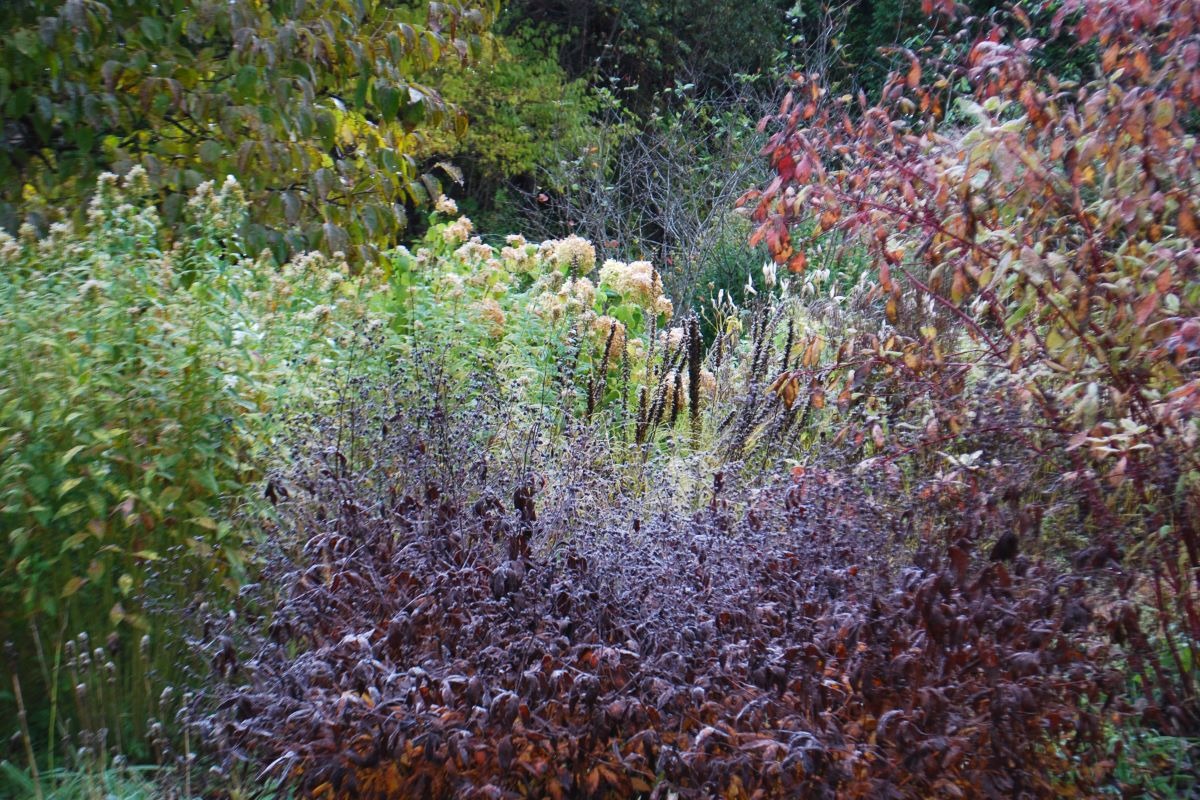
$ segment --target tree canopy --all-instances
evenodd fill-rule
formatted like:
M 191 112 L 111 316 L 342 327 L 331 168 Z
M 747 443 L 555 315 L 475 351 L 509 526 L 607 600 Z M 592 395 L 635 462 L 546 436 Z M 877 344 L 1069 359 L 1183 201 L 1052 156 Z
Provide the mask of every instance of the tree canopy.
M 0 27 L 8 46 L 0 50 L 0 224 L 46 223 L 46 208 L 79 199 L 94 186 L 95 173 L 142 164 L 158 192 L 166 220 L 175 222 L 187 193 L 205 180 L 236 173 L 248 194 L 254 212 L 243 232 L 249 250 L 269 247 L 277 254 L 318 246 L 368 261 L 406 225 L 406 211 L 439 190 L 434 176 L 422 173 L 412 153 L 423 129 L 446 125 L 463 129 L 467 123 L 432 90 L 412 78 L 442 60 L 468 60 L 478 53 L 497 6 L 490 0 L 406 4 L 377 0 L 21 0 L 7 10 Z

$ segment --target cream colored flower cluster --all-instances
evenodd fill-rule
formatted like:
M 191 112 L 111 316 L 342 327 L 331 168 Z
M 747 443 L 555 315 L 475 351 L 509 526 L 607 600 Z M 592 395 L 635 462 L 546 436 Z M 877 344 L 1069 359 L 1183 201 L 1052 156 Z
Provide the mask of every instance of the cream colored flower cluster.
M 458 212 L 458 208 L 455 201 L 443 194 L 439 196 L 435 204 L 435 211 L 448 216 L 457 216 Z
M 465 282 L 474 287 L 488 287 L 495 292 L 503 293 L 508 291 L 508 282 L 509 274 L 501 261 L 495 258 L 488 258 L 468 275 Z
M 226 178 L 219 191 L 214 191 L 213 181 L 202 182 L 196 189 L 187 203 L 187 208 L 195 220 L 203 225 L 205 229 L 219 238 L 231 236 L 236 232 L 246 214 L 246 201 L 244 193 L 236 179 L 231 175 Z
M 657 314 L 663 314 L 669 319 L 673 313 L 673 305 L 669 298 L 664 296 L 661 278 L 649 261 L 637 261 L 626 263 L 610 259 L 604 262 L 600 270 L 600 286 L 611 289 L 620 294 L 623 298 Z
M 625 348 L 627 332 L 626 327 L 623 323 L 608 315 L 602 315 L 592 320 L 590 330 L 597 349 L 602 351 L 608 343 L 607 356 L 611 365 L 615 365 L 616 361 L 620 358 Z
M 571 235 L 564 239 L 553 241 L 552 260 L 559 268 L 571 268 L 578 275 L 584 275 L 588 273 L 595 267 L 596 259 L 595 247 L 587 240 L 575 235 Z
M 320 304 L 314 306 L 308 310 L 297 315 L 297 319 L 310 322 L 318 322 L 322 323 L 328 321 L 334 312 L 334 306 L 329 304 Z
M 581 317 L 585 322 L 594 316 L 593 305 L 595 301 L 595 285 L 587 278 L 580 278 L 563 280 L 563 274 L 554 270 L 539 278 L 534 287 L 542 290 L 535 298 L 533 304 L 534 313 L 546 320 L 555 321 L 566 315 Z
M 490 334 L 497 338 L 503 335 L 506 321 L 506 315 L 497 301 L 492 298 L 486 298 L 477 305 L 480 315 L 488 326 Z
M 501 249 L 500 256 L 504 261 L 507 268 L 514 273 L 521 274 L 534 272 L 538 264 L 537 254 L 539 249 L 527 242 L 523 236 L 516 234 L 506 236 L 506 246 Z
M 445 272 L 438 276 L 435 283 L 436 291 L 447 299 L 456 300 L 463 297 L 465 289 L 464 279 L 458 274 L 451 272 Z
M 660 331 L 657 340 L 658 346 L 663 349 L 671 352 L 676 351 L 682 346 L 685 336 L 685 330 L 681 327 L 676 327 L 664 331 Z
M 22 253 L 22 249 L 18 241 L 5 231 L 0 228 L 0 262 L 16 261 Z
M 483 243 L 480 237 L 474 236 L 467 241 L 454 251 L 454 256 L 460 261 L 466 263 L 478 261 L 484 261 L 493 257 L 495 253 L 494 248 L 487 244 Z
M 312 276 L 323 275 L 331 268 L 329 259 L 320 251 L 308 251 L 297 255 L 282 266 L 282 274 L 290 281 L 294 281 Z
M 567 311 L 576 314 L 591 312 L 595 301 L 596 289 L 591 280 L 585 277 L 581 277 L 576 279 L 567 281 L 562 290 L 567 294 Z
M 449 244 L 459 244 L 467 241 L 474 229 L 472 221 L 468 217 L 464 216 L 450 223 L 443 229 L 442 234 L 444 241 Z

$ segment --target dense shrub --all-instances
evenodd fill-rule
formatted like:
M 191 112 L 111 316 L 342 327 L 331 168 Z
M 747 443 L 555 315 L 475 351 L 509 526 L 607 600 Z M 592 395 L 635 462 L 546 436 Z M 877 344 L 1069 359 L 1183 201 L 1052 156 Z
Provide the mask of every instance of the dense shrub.
M 58 224 L 41 240 L 26 226 L 18 239 L 0 234 L 0 508 L 4 540 L 0 602 L 0 640 L 16 641 L 22 655 L 17 665 L 40 718 L 49 697 L 33 690 L 61 667 L 64 642 L 81 630 L 129 655 L 143 634 L 152 633 L 159 654 L 170 631 L 145 615 L 154 591 L 146 578 L 169 563 L 173 578 L 157 591 L 175 593 L 180 603 L 201 587 L 220 596 L 243 581 L 250 550 L 244 533 L 220 514 L 228 500 L 240 497 L 259 475 L 256 457 L 271 435 L 268 416 L 321 391 L 304 387 L 304 378 L 318 363 L 356 345 L 354 324 L 365 323 L 367 296 L 349 279 L 347 266 L 318 255 L 299 257 L 278 273 L 266 262 L 240 256 L 238 232 L 247 210 L 238 183 L 200 186 L 186 205 L 187 235 L 168 247 L 143 173 L 135 168 L 123 182 L 104 174 L 82 225 Z M 142 675 L 129 675 L 129 718 L 141 726 Z M 170 648 L 157 665 L 170 668 Z
M 738 3 L 731 0 L 668 0 L 659 3 L 642 0 L 617 0 L 613 3 L 588 0 L 516 0 L 508 4 L 499 24 L 501 28 L 534 19 L 564 34 L 558 53 L 560 64 L 573 77 L 597 75 L 603 81 L 612 77 L 628 88 L 629 107 L 641 115 L 660 105 L 661 92 L 678 84 L 695 83 L 704 95 L 719 95 L 732 86 L 738 74 L 768 71 L 787 31 L 787 10 L 795 4 L 784 0 L 752 0 Z
M 269 245 L 278 258 L 317 247 L 368 262 L 405 227 L 405 204 L 426 202 L 434 177 L 421 175 L 413 157 L 418 129 L 463 123 L 435 92 L 415 80 L 416 74 L 442 61 L 476 55 L 495 4 L 462 2 L 422 4 L 336 0 L 261 3 L 246 0 L 143 2 L 23 0 L 7 4 L 0 28 L 11 45 L 0 52 L 0 224 L 12 230 L 24 219 L 44 227 L 47 216 L 73 200 L 82 209 L 97 172 L 144 166 L 167 223 L 174 224 L 190 192 L 202 181 L 236 174 L 246 191 L 253 212 L 245 233 L 254 253 Z
M 425 377 L 401 377 L 395 388 L 367 395 L 353 413 L 329 420 L 287 481 L 291 498 L 281 505 L 280 560 L 270 579 L 284 591 L 266 631 L 220 662 L 234 682 L 220 693 L 220 711 L 196 722 L 198 735 L 222 743 L 229 758 L 251 756 L 315 796 L 629 797 L 634 796 L 1059 796 L 1069 788 L 1086 792 L 1104 778 L 1101 714 L 1122 686 L 1119 673 L 1101 668 L 1107 650 L 1095 640 L 1096 618 L 1078 591 L 1093 579 L 1039 563 L 1010 567 L 931 541 L 912 560 L 889 522 L 894 480 L 812 469 L 776 481 L 732 464 L 714 471 L 706 462 L 627 462 L 586 426 L 555 442 L 519 422 L 503 389 L 490 402 L 476 403 L 466 387 L 446 381 L 437 357 L 425 353 Z M 206 646 L 214 653 L 229 652 L 216 636 Z M 650 481 L 629 480 L 644 469 Z
M 507 36 L 495 36 L 475 64 L 447 63 L 423 78 L 465 117 L 469 124 L 463 136 L 447 129 L 432 131 L 417 147 L 417 155 L 432 162 L 447 157 L 463 170 L 461 192 L 478 210 L 506 212 L 504 200 L 510 184 L 525 185 L 537 174 L 554 169 L 558 161 L 584 151 L 593 139 L 589 116 L 596 106 L 583 79 L 569 79 L 554 58 L 554 39 L 531 28 L 522 28 Z M 472 208 L 472 215 L 484 225 L 487 221 Z
M 775 388 L 793 397 L 837 398 L 842 434 L 879 468 L 907 468 L 924 480 L 934 459 L 946 459 L 956 502 L 995 502 L 991 460 L 999 453 L 1028 517 L 1015 533 L 1022 548 L 1063 547 L 1076 561 L 1120 576 L 1123 612 L 1111 627 L 1135 687 L 1147 694 L 1144 721 L 1167 730 L 1195 733 L 1200 722 L 1196 652 L 1200 645 L 1199 464 L 1196 459 L 1200 298 L 1195 211 L 1196 143 L 1188 128 L 1199 95 L 1193 73 L 1200 51 L 1193 36 L 1200 9 L 1195 2 L 1157 0 L 1134 4 L 1097 1 L 1062 3 L 1048 30 L 1098 50 L 1102 75 L 1082 85 L 1063 82 L 1030 62 L 1039 42 L 996 26 L 983 32 L 962 64 L 923 64 L 914 58 L 884 86 L 879 104 L 828 97 L 818 84 L 801 75 L 777 116 L 769 151 L 776 178 L 751 196 L 759 231 L 779 264 L 803 272 L 808 251 L 832 231 L 871 250 L 879 273 L 877 300 L 890 325 L 877 335 L 858 331 L 831 344 L 827 360 L 781 374 Z M 975 99 L 959 103 L 971 123 L 965 130 L 942 127 L 947 94 L 960 80 L 970 83 Z M 929 496 L 947 499 L 945 481 L 934 481 Z M 1029 27 L 1019 8 L 1010 25 Z

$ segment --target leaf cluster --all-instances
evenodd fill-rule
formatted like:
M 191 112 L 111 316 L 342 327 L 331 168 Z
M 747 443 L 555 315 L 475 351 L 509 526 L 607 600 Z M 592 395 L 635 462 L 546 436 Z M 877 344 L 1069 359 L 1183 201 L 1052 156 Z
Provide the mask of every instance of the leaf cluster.
M 301 250 L 341 251 L 360 261 L 371 261 L 406 225 L 406 205 L 425 203 L 435 179 L 422 176 L 413 157 L 421 128 L 465 124 L 435 91 L 415 81 L 415 75 L 440 61 L 478 55 L 492 8 L 485 4 L 432 3 L 426 14 L 378 1 L 182 2 L 165 3 L 45 2 L 23 4 L 25 13 L 5 16 L 4 36 L 11 44 L 0 55 L 0 179 L 6 226 L 15 229 L 21 214 L 39 224 L 37 197 L 49 208 L 86 197 L 98 171 L 143 166 L 169 223 L 177 223 L 189 192 L 204 180 L 237 175 L 252 205 L 252 220 L 243 232 L 253 253 L 269 246 L 279 260 Z
M 281 274 L 238 253 L 238 234 L 247 211 L 238 183 L 202 184 L 184 207 L 188 236 L 168 249 L 146 176 L 136 167 L 123 182 L 109 173 L 101 177 L 84 225 L 58 224 L 40 240 L 27 225 L 17 239 L 0 234 L 0 299 L 6 310 L 0 325 L 0 522 L 3 532 L 0 633 L 20 646 L 22 657 L 13 667 L 26 679 L 30 698 L 39 677 L 48 684 L 35 708 L 39 725 L 56 689 L 63 637 L 88 631 L 99 640 L 113 632 L 120 650 L 131 652 L 135 639 L 152 630 L 170 673 L 169 635 L 158 641 L 159 624 L 147 614 L 161 591 L 185 598 L 202 588 L 216 598 L 233 593 L 246 578 L 251 545 L 220 511 L 258 477 L 257 454 L 272 436 L 271 414 L 320 393 L 305 387 L 304 376 L 323 361 L 360 346 L 353 324 L 368 319 L 367 298 L 348 277 L 349 267 L 312 254 L 289 263 Z M 128 702 L 135 706 L 150 700 L 135 682 Z M 150 580 L 160 570 L 175 573 L 169 582 Z M 135 726 L 145 719 L 133 711 Z
M 973 40 L 962 62 L 927 62 L 910 53 L 905 67 L 892 73 L 875 104 L 862 95 L 833 98 L 810 76 L 800 75 L 778 113 L 762 122 L 774 131 L 767 150 L 775 179 L 744 197 L 776 262 L 797 273 L 806 269 L 808 252 L 828 236 L 845 237 L 872 252 L 879 279 L 873 297 L 887 323 L 882 335 L 843 337 L 830 365 L 781 377 L 780 388 L 816 375 L 806 391 L 837 398 L 847 438 L 874 443 L 880 466 L 900 464 L 921 451 L 940 453 L 970 474 L 968 441 L 986 441 L 982 459 L 1011 446 L 1023 451 L 1041 490 L 1080 494 L 1075 558 L 1085 561 L 1130 549 L 1139 556 L 1122 578 L 1128 592 L 1155 610 L 1157 632 L 1130 661 L 1156 699 L 1147 720 L 1191 732 L 1197 724 L 1196 613 L 1197 460 L 1197 338 L 1200 334 L 1195 221 L 1196 143 L 1187 121 L 1196 101 L 1196 4 L 1164 1 L 1131 6 L 1099 1 L 1061 4 L 1047 26 L 1047 35 L 1068 37 L 1097 54 L 1097 78 L 1081 85 L 1039 69 L 1033 21 L 1018 6 L 1003 27 L 992 22 L 962 29 Z M 968 127 L 946 126 L 947 104 L 961 82 L 974 93 L 957 101 Z
M 1121 689 L 1120 674 L 1105 665 L 1107 649 L 1095 639 L 1101 619 L 1079 596 L 1089 577 L 1041 564 L 1010 568 L 962 549 L 925 548 L 905 567 L 888 525 L 889 482 L 817 469 L 778 483 L 732 470 L 711 475 L 696 504 L 661 474 L 660 493 L 621 489 L 619 458 L 586 430 L 515 460 L 495 436 L 513 435 L 510 406 L 480 404 L 443 379 L 438 357 L 428 353 L 414 374 L 351 402 L 354 412 L 320 423 L 323 434 L 286 480 L 280 559 L 270 576 L 284 591 L 264 631 L 240 635 L 236 677 L 216 694 L 218 710 L 194 724 L 232 760 L 250 756 L 312 796 L 550 797 L 711 796 L 1062 796 L 1094 789 L 1106 774 L 1100 713 Z

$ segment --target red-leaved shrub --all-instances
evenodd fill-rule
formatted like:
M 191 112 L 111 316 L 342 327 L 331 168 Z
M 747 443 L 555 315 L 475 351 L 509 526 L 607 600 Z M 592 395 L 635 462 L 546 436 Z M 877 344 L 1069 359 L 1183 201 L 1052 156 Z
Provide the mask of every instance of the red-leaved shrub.
M 247 639 L 240 660 L 226 643 L 213 642 L 218 665 L 231 680 L 203 729 L 231 760 L 245 756 L 294 781 L 306 795 L 346 797 L 798 797 L 1057 796 L 1069 786 L 1085 791 L 1105 778 L 1102 713 L 1120 689 L 1121 675 L 1105 667 L 1097 614 L 1084 597 L 1091 578 L 1027 560 L 989 561 L 968 542 L 909 553 L 889 519 L 891 481 L 813 469 L 755 488 L 756 477 L 719 473 L 698 513 L 662 497 L 623 492 L 603 469 L 585 467 L 612 461 L 585 428 L 572 435 L 573 468 L 557 470 L 542 453 L 523 465 L 491 458 L 478 433 L 495 425 L 485 412 L 370 401 L 341 417 L 357 421 L 358 433 L 337 427 L 313 447 L 308 469 L 270 485 L 280 513 L 279 541 L 304 544 L 269 580 L 283 592 L 264 636 Z

